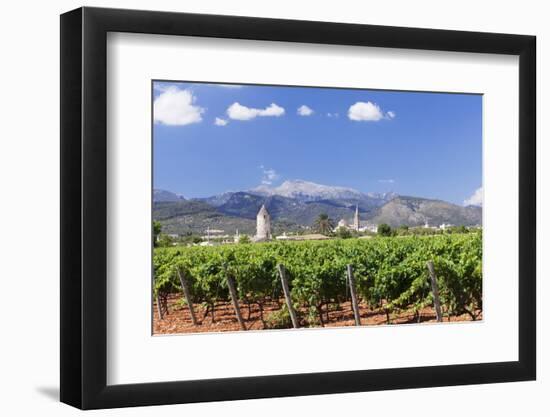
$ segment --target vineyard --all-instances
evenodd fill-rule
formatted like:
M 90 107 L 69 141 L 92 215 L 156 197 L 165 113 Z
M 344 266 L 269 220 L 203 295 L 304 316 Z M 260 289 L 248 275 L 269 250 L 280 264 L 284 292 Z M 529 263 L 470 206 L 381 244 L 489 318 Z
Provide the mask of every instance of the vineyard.
M 365 239 L 335 239 L 323 241 L 287 242 L 224 245 L 211 247 L 184 247 L 156 248 L 154 254 L 154 292 L 156 325 L 176 310 L 184 312 L 190 324 L 187 331 L 197 331 L 208 316 L 211 323 L 223 318 L 240 324 L 240 329 L 308 327 L 332 325 L 345 317 L 346 313 L 355 314 L 355 324 L 366 324 L 368 311 L 385 316 L 385 323 L 399 322 L 397 318 L 405 313 L 419 319 L 423 312 L 432 310 L 434 300 L 447 320 L 458 317 L 475 320 L 482 316 L 482 232 L 432 236 L 413 236 Z M 427 263 L 433 266 L 431 275 Z

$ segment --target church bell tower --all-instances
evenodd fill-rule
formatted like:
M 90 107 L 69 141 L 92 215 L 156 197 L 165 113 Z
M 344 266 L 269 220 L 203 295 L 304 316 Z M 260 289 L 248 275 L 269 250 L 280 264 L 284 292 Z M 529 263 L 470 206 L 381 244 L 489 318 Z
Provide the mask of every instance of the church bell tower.
M 354 218 L 354 230 L 359 231 L 360 225 L 359 216 L 358 205 L 356 205 L 356 208 Z

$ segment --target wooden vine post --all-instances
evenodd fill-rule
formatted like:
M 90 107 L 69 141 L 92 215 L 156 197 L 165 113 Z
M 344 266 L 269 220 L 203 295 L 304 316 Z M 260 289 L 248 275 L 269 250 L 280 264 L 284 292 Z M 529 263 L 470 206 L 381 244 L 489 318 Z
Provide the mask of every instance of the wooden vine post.
M 434 306 L 436 313 L 436 318 L 438 322 L 442 322 L 442 315 L 440 301 L 438 288 L 436 276 L 434 266 L 432 261 L 427 261 L 427 267 L 429 272 L 431 283 L 432 290 L 434 301 Z
M 241 313 L 237 295 L 235 281 L 233 277 L 227 274 L 227 282 L 232 302 L 237 318 L 242 330 L 247 330 L 244 320 Z
M 286 272 L 284 265 L 278 264 L 277 266 L 281 281 L 284 295 L 286 303 L 288 308 L 292 323 L 294 328 L 299 328 L 299 324 L 296 312 L 292 303 Z
M 188 283 L 184 272 L 183 272 L 178 268 L 177 272 L 179 277 L 179 278 L 183 291 L 188 307 L 191 317 L 193 325 L 197 325 L 198 324 L 194 310 L 193 303 Z
M 159 292 L 157 292 L 157 294 L 155 298 L 157 306 L 158 315 L 160 320 L 163 320 L 163 315 L 161 303 L 161 298 Z
M 158 314 L 161 321 L 163 318 L 162 308 L 160 300 L 160 296 L 158 294 L 156 298 L 157 310 L 158 308 Z
M 347 274 L 349 282 L 350 292 L 352 300 L 352 305 L 355 321 L 355 326 L 361 326 L 361 320 L 359 307 L 357 295 L 356 290 L 355 281 L 353 273 L 352 266 L 348 264 L 347 267 Z

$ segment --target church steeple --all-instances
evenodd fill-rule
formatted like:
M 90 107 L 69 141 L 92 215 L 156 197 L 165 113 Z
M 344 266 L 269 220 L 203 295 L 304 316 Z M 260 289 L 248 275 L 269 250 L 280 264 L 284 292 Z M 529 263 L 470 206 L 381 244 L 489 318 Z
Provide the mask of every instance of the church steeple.
M 359 231 L 360 226 L 359 217 L 358 205 L 356 203 L 356 208 L 354 218 L 354 229 L 357 231 Z

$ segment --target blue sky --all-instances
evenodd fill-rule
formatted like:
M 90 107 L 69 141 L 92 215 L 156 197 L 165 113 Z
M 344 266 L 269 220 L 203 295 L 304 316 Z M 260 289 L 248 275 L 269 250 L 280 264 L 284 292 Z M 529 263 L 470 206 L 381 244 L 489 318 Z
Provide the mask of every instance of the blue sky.
M 478 95 L 297 87 L 259 86 L 237 86 L 175 82 L 153 82 L 154 114 L 153 134 L 154 148 L 154 187 L 183 194 L 187 198 L 204 197 L 228 191 L 246 190 L 262 184 L 276 186 L 286 180 L 300 179 L 327 185 L 345 186 L 365 192 L 381 192 L 392 191 L 398 194 L 440 199 L 462 205 L 465 201 L 480 204 L 482 176 L 482 96 Z

